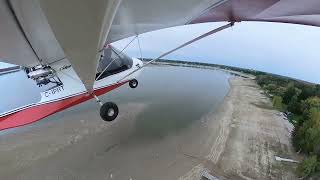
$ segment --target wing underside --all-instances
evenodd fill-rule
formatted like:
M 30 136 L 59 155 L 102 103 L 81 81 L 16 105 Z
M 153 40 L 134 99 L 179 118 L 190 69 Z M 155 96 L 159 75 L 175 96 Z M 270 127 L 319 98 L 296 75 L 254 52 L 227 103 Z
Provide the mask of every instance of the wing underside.
M 33 66 L 39 63 L 38 59 L 25 37 L 23 32 L 22 32 L 20 27 L 7 1 L 3 0 L 0 0 L 0 57 L 2 61 L 9 63 L 25 66 Z
M 246 21 L 257 21 L 276 22 L 302 24 L 316 26 L 320 26 L 320 0 L 255 0 L 212 0 L 208 1 L 204 0 L 164 0 L 160 2 L 156 0 L 123 0 L 118 10 L 112 25 L 111 30 L 108 36 L 108 43 L 116 41 L 130 36 L 164 28 L 180 25 L 184 25 L 211 22 L 231 21 L 235 22 Z

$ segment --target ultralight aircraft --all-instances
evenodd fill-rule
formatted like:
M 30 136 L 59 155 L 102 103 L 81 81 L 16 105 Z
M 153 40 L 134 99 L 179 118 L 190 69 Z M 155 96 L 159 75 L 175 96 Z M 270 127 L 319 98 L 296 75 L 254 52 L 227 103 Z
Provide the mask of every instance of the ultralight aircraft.
M 147 65 L 175 51 L 201 39 L 230 27 L 241 21 L 256 21 L 290 23 L 314 26 L 320 26 L 320 0 L 314 0 L 167 0 L 0 0 L 0 57 L 1 61 L 17 65 L 24 71 L 27 77 L 33 80 L 40 87 L 46 89 L 41 94 L 41 98 L 39 102 L 20 107 L 0 114 L 0 130 L 21 126 L 40 120 L 48 116 L 93 98 L 101 105 L 100 112 L 101 118 L 106 121 L 113 121 L 117 116 L 119 111 L 117 105 L 111 102 L 101 102 L 99 96 L 128 83 L 131 88 L 136 88 L 138 84 L 137 77 L 141 69 Z M 194 24 L 208 22 L 226 22 L 226 24 L 199 36 L 171 50 L 144 64 L 140 59 L 128 57 L 120 50 L 113 47 L 110 43 L 133 36 L 132 40 L 128 45 L 135 39 L 139 40 L 139 35 L 143 33 L 175 26 Z M 6 84 L 1 84 L 1 88 L 5 88 Z

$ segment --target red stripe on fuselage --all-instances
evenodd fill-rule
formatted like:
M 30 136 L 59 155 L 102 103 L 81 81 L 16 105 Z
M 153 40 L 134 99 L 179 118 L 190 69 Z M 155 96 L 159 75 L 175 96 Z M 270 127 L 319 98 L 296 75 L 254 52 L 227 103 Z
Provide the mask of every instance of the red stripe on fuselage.
M 85 93 L 83 94 L 77 95 L 72 97 L 57 101 L 49 103 L 39 105 L 28 108 L 12 114 L 2 117 L 0 117 L 0 130 L 2 130 L 21 126 L 35 122 L 40 120 L 53 114 L 68 108 L 86 101 L 93 98 L 92 94 Z M 98 96 L 99 96 L 108 92 L 116 88 L 121 86 L 127 82 L 129 82 L 128 81 L 116 84 L 103 88 L 95 90 L 94 89 L 94 94 Z

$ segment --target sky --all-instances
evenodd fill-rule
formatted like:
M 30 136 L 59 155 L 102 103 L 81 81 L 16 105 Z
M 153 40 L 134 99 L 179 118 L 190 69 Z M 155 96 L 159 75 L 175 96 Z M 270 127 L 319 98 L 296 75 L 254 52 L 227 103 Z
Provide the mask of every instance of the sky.
M 278 23 L 254 22 L 242 22 L 236 24 L 232 28 L 226 29 L 185 47 L 163 58 L 166 59 L 183 60 L 212 63 L 253 69 L 282 75 L 320 84 L 320 28 L 318 27 Z M 175 27 L 146 33 L 139 35 L 139 39 L 143 56 L 149 58 L 154 58 L 165 52 L 174 48 L 195 37 L 227 23 L 205 23 L 199 24 Z M 136 38 L 124 52 L 130 56 L 135 57 L 140 57 L 138 42 Z M 134 37 L 130 37 L 112 44 L 121 50 Z M 7 66 L 0 62 L 0 68 Z
M 219 32 L 194 43 L 163 58 L 166 59 L 185 60 L 227 65 L 252 69 L 278 74 L 316 83 L 320 83 L 320 28 L 318 27 L 278 23 L 254 22 L 243 22 L 236 23 L 234 27 Z M 202 24 L 175 27 L 146 33 L 139 35 L 139 39 L 143 57 L 154 58 L 169 50 L 170 50 L 191 39 L 226 23 L 206 23 Z M 138 41 L 134 40 L 124 52 L 130 56 L 135 57 L 140 57 Z M 125 39 L 112 44 L 121 50 L 133 37 Z

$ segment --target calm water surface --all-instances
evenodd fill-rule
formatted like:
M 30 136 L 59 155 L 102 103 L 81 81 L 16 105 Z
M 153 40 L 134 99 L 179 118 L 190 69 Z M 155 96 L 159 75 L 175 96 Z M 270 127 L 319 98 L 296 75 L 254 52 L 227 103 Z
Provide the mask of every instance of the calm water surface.
M 143 103 L 147 105 L 145 111 L 140 113 L 136 121 L 137 136 L 160 137 L 166 136 L 168 133 L 177 131 L 188 126 L 193 122 L 202 119 L 200 118 L 219 106 L 229 89 L 228 79 L 230 75 L 219 70 L 214 70 L 184 67 L 162 66 L 151 66 L 145 68 L 138 78 L 139 82 L 138 88 L 132 89 L 125 85 L 101 97 L 102 102 L 112 101 L 118 104 L 121 112 L 121 105 L 131 102 Z M 25 104 L 35 102 L 40 99 L 39 90 L 36 85 L 25 77 L 22 71 L 5 76 L 0 77 L 1 88 L 0 93 L 6 95 L 1 97 L 0 106 L 0 112 Z M 93 100 L 47 118 L 41 122 L 36 123 L 30 126 L 39 125 L 46 121 L 59 120 L 59 116 L 64 116 L 70 113 L 75 113 L 75 111 L 87 110 L 99 108 Z

